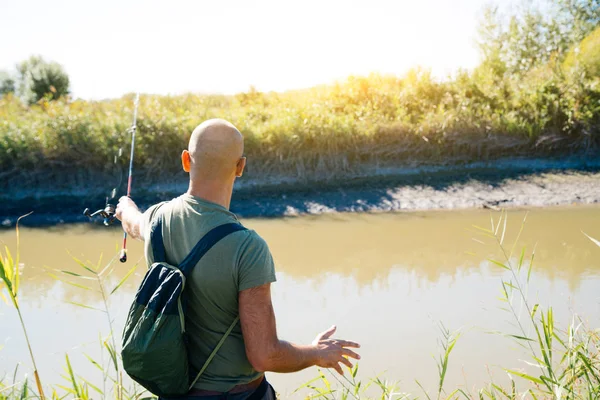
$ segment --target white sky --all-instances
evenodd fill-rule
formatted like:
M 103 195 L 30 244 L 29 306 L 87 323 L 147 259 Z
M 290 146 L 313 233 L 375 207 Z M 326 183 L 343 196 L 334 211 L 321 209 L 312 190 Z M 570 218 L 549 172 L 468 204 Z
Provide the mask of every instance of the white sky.
M 36 53 L 62 64 L 70 75 L 72 92 L 77 97 L 98 99 L 119 96 L 128 92 L 171 94 L 190 92 L 232 93 L 247 90 L 251 84 L 260 90 L 282 90 L 307 87 L 370 72 L 402 74 L 411 67 L 419 65 L 431 69 L 436 76 L 444 76 L 460 67 L 471 68 L 478 63 L 478 55 L 475 44 L 477 22 L 486 0 L 351 0 L 255 1 L 247 0 L 205 1 L 181 0 L 147 1 L 115 0 L 92 1 L 32 0 L 0 0 L 0 69 L 14 70 L 14 64 Z M 511 0 L 497 0 L 506 4 Z

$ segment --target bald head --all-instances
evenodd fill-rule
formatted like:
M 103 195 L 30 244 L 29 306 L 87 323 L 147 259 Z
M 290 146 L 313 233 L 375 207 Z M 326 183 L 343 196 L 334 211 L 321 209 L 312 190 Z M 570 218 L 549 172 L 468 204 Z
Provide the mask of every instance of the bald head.
M 244 147 L 243 137 L 236 127 L 227 121 L 220 119 L 212 119 L 204 122 L 195 128 L 191 136 L 188 147 L 190 180 L 220 180 L 227 181 L 241 175 L 240 159 L 243 155 Z M 185 170 L 186 164 L 186 152 L 184 150 L 183 161 Z

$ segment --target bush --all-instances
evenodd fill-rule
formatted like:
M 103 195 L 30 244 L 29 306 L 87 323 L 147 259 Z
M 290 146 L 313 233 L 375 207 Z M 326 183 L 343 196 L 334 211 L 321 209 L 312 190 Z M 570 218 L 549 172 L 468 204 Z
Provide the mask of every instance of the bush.
M 69 78 L 61 65 L 55 62 L 47 62 L 38 56 L 31 56 L 28 60 L 24 61 L 17 65 L 19 77 L 19 94 L 24 101 L 29 104 L 33 104 L 46 97 L 50 99 L 57 99 L 69 93 Z

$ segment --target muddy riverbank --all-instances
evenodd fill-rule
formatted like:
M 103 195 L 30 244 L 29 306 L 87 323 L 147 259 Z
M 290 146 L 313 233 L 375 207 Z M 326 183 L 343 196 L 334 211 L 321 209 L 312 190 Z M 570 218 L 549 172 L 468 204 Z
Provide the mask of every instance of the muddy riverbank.
M 277 217 L 336 212 L 378 212 L 440 209 L 535 207 L 577 204 L 591 204 L 600 202 L 600 159 L 575 159 L 556 160 L 508 159 L 487 163 L 474 163 L 458 166 L 426 166 L 389 169 L 374 169 L 368 174 L 335 181 L 311 182 L 273 181 L 267 182 L 241 180 L 235 188 L 231 209 L 241 217 Z M 22 188 L 0 194 L 0 222 L 3 227 L 13 227 L 18 216 L 34 211 L 23 223 L 29 226 L 43 226 L 87 221 L 82 212 L 86 206 L 95 209 L 103 207 L 105 195 L 97 183 L 71 190 Z M 156 202 L 172 198 L 186 190 L 186 177 L 182 175 L 174 178 L 175 182 L 154 184 L 144 188 L 134 188 L 134 199 L 143 209 Z

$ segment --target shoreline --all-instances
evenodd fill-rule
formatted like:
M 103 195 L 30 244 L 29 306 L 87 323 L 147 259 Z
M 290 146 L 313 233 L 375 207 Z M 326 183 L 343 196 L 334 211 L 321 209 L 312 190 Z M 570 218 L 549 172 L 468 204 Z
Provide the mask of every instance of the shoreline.
M 288 179 L 252 180 L 240 180 L 234 189 L 231 210 L 242 218 L 272 218 L 340 212 L 372 212 L 419 211 L 449 209 L 533 207 L 600 203 L 600 159 L 567 158 L 563 159 L 512 159 L 478 162 L 461 165 L 429 165 L 392 168 L 374 168 L 361 175 L 325 181 L 300 182 Z M 32 215 L 21 221 L 22 226 L 38 227 L 87 222 L 81 211 L 86 207 L 96 209 L 104 206 L 103 188 L 91 186 L 84 190 L 46 190 L 39 188 L 6 192 L 1 195 L 0 228 L 13 228 L 18 217 L 33 211 Z M 185 174 L 175 183 L 150 185 L 144 191 L 134 190 L 134 199 L 142 210 L 157 202 L 176 197 L 187 189 Z

